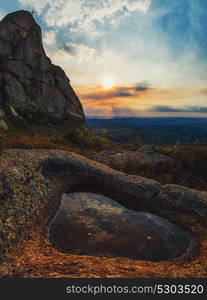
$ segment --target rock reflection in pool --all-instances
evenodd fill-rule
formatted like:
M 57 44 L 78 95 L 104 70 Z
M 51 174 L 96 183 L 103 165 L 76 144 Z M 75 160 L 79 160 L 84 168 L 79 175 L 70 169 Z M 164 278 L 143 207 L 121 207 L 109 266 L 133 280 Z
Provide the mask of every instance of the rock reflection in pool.
M 104 196 L 93 193 L 88 193 L 78 192 L 76 193 L 64 194 L 62 197 L 61 205 L 50 227 L 49 235 L 51 244 L 56 248 L 63 252 L 67 252 L 90 255 L 90 254 L 97 255 L 99 254 L 112 257 L 119 256 L 145 260 L 157 261 L 173 259 L 183 254 L 191 243 L 191 235 L 187 232 L 165 219 L 149 213 L 139 212 L 127 209 L 118 203 Z

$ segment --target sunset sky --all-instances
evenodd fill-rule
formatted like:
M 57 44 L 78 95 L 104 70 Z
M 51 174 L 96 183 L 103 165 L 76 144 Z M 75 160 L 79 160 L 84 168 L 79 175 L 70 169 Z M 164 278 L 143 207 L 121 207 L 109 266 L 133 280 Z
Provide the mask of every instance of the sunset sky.
M 0 18 L 13 11 L 21 9 L 29 10 L 33 8 L 38 12 L 34 16 L 36 21 L 42 26 L 44 46 L 47 54 L 54 64 L 60 65 L 66 72 L 84 107 L 85 114 L 93 116 L 207 116 L 207 0 L 82 0 L 0 0 Z

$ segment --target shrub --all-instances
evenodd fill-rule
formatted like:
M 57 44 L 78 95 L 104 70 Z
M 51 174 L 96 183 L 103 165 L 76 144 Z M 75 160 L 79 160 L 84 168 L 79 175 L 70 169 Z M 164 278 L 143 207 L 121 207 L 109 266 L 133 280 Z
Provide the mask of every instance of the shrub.
M 87 147 L 90 149 L 94 150 L 95 151 L 101 151 L 107 149 L 112 149 L 113 147 L 112 143 L 107 139 L 99 136 L 90 136 L 88 139 L 87 143 Z

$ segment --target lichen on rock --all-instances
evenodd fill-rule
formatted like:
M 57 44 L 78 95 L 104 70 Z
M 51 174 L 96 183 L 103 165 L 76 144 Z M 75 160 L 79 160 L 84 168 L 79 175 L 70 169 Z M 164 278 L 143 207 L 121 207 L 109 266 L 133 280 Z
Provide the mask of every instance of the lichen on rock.
M 0 120 L 0 129 L 2 129 L 6 131 L 8 130 L 8 127 L 5 121 L 1 119 Z

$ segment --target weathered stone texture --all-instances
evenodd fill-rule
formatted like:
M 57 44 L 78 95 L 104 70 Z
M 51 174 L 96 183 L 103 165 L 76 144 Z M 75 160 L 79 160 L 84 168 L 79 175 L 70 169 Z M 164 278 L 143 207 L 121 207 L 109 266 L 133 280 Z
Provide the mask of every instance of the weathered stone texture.
M 85 125 L 83 108 L 77 96 L 71 86 L 70 81 L 63 70 L 59 67 L 52 64 L 50 59 L 46 56 L 42 42 L 42 35 L 40 26 L 36 23 L 32 15 L 26 11 L 17 11 L 6 16 L 0 23 L 0 109 L 5 112 L 5 116 L 0 118 L 7 122 L 12 122 L 17 120 L 32 121 L 36 123 L 46 123 L 55 120 L 60 122 L 64 120 L 78 119 L 78 123 Z M 14 118 L 10 108 L 11 107 L 18 113 Z M 42 117 L 39 119 L 40 113 Z
M 3 152 L 3 155 L 0 160 L 0 225 L 1 229 L 0 238 L 1 251 L 5 253 L 5 250 L 22 236 L 24 237 L 33 224 L 40 226 L 47 237 L 47 229 L 60 206 L 61 202 L 61 197 L 64 193 L 83 192 L 94 192 L 103 195 L 112 199 L 126 208 L 142 212 L 151 213 L 166 218 L 170 221 L 175 222 L 179 225 L 189 229 L 193 229 L 195 223 L 200 224 L 207 225 L 207 192 L 199 191 L 180 186 L 170 185 L 161 185 L 155 181 L 137 176 L 129 175 L 115 170 L 76 154 L 63 151 L 49 150 L 8 150 Z

